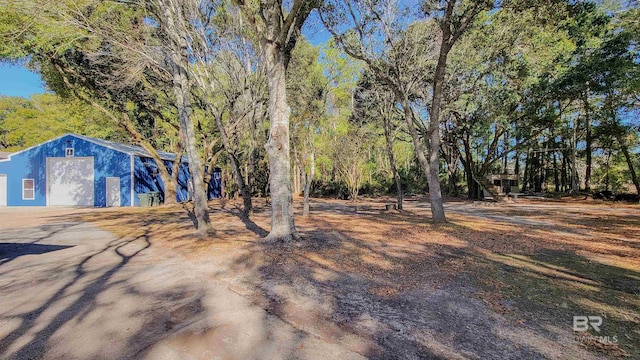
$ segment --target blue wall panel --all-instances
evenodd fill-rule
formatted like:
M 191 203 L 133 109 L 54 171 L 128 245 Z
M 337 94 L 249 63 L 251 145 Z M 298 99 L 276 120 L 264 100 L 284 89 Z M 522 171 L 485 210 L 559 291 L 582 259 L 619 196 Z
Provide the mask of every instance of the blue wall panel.
M 163 191 L 163 185 L 159 175 L 154 176 L 155 170 L 157 168 L 155 162 L 151 159 L 134 156 L 134 193 L 135 191 L 134 202 L 135 206 L 139 206 L 140 203 L 138 195 L 154 191 Z
M 189 187 L 189 183 L 191 178 L 190 173 L 188 168 L 188 164 L 183 162 L 180 167 L 180 172 L 178 176 L 178 201 L 186 201 L 190 200 Z
M 147 192 L 158 191 L 164 193 L 164 184 L 157 170 L 157 165 L 153 159 L 144 157 L 135 157 L 134 163 L 135 185 L 134 187 L 136 195 L 134 200 L 137 207 L 140 204 L 138 194 L 149 193 Z M 178 176 L 177 199 L 178 202 L 184 202 L 189 200 L 189 186 L 190 174 L 188 168 L 188 164 L 183 162 L 180 168 L 180 172 Z M 221 174 L 220 169 L 216 168 L 213 177 L 214 181 L 210 183 L 208 191 L 208 199 L 212 199 L 221 197 Z M 170 175 L 172 172 L 173 161 L 163 161 Z
M 137 195 L 153 191 L 159 191 L 164 193 L 164 184 L 157 170 L 157 165 L 153 159 L 144 157 L 135 157 L 134 164 L 135 184 L 134 188 L 136 194 L 135 199 L 135 205 L 139 207 L 139 199 Z M 180 172 L 178 178 L 177 197 L 177 201 L 182 202 L 189 200 L 188 187 L 188 182 L 190 178 L 187 163 L 181 163 Z M 170 175 L 172 172 L 173 162 L 164 160 L 164 164 Z
M 221 169 L 216 167 L 211 175 L 211 180 L 209 184 L 208 191 L 208 199 L 210 200 L 222 197 L 222 174 Z
M 65 158 L 65 148 L 70 147 L 74 148 L 74 157 L 94 157 L 94 206 L 106 206 L 106 177 L 120 177 L 121 206 L 129 206 L 131 197 L 131 184 L 130 155 L 77 138 L 72 135 L 67 135 L 12 155 L 9 160 L 0 161 L 0 174 L 7 174 L 8 192 L 7 206 L 46 206 L 46 157 Z M 23 178 L 33 178 L 35 182 L 35 200 L 22 200 L 22 182 Z

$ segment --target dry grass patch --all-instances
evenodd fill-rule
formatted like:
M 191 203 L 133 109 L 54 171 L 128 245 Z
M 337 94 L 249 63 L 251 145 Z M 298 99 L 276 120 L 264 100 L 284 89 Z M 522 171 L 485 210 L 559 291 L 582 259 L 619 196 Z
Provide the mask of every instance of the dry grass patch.
M 324 304 L 323 321 L 345 325 L 341 319 L 350 318 L 335 308 L 335 301 L 355 290 L 368 301 L 398 301 L 414 291 L 429 291 L 462 285 L 494 311 L 512 320 L 514 324 L 545 333 L 551 328 L 571 333 L 572 315 L 605 315 L 605 332 L 619 336 L 619 346 L 611 349 L 609 355 L 626 354 L 640 356 L 640 334 L 632 329 L 640 328 L 640 320 L 636 315 L 640 307 L 640 220 L 637 207 L 627 206 L 613 207 L 595 204 L 520 201 L 502 206 L 467 206 L 467 210 L 449 212 L 450 224 L 437 226 L 430 224 L 428 204 L 408 200 L 405 211 L 383 211 L 386 198 L 352 204 L 340 201 L 314 200 L 311 217 L 303 218 L 297 211 L 296 223 L 304 241 L 298 244 L 286 245 L 265 244 L 260 239 L 270 227 L 269 209 L 263 201 L 256 200 L 256 210 L 250 220 L 239 217 L 239 204 L 211 202 L 211 220 L 217 231 L 216 238 L 202 241 L 192 237 L 193 227 L 184 205 L 155 208 L 105 210 L 80 214 L 83 220 L 92 222 L 121 236 L 147 236 L 153 245 L 169 249 L 188 259 L 206 261 L 210 259 L 226 264 L 256 289 L 272 289 L 262 294 L 273 311 L 287 308 L 275 306 L 283 295 L 283 287 L 292 287 L 288 291 Z

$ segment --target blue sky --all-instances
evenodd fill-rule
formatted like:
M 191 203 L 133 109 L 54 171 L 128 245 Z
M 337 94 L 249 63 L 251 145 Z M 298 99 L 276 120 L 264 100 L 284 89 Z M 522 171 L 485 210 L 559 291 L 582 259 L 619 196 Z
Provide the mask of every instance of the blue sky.
M 11 96 L 28 97 L 33 94 L 42 93 L 46 91 L 39 75 L 28 70 L 22 66 L 18 65 L 4 64 L 0 64 L 0 96 Z

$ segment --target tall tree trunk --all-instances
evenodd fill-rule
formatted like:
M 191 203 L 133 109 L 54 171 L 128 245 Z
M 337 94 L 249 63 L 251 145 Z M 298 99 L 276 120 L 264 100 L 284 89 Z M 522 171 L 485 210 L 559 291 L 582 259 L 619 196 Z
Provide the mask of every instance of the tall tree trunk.
M 302 28 L 309 15 L 320 3 L 316 1 L 293 0 L 286 12 L 282 0 L 260 1 L 259 7 L 254 6 L 254 2 L 236 0 L 232 2 L 238 6 L 247 18 L 256 35 L 266 63 L 266 75 L 269 94 L 268 109 L 270 120 L 270 129 L 269 138 L 265 146 L 269 161 L 269 182 L 272 212 L 271 217 L 271 230 L 266 240 L 287 242 L 300 239 L 294 223 L 291 181 L 291 172 L 289 119 L 291 110 L 287 103 L 286 90 L 286 70 Z
M 548 138 L 545 142 L 545 145 L 544 152 L 541 156 L 541 177 L 540 175 L 541 181 L 541 190 L 546 192 L 548 190 L 547 185 L 548 172 L 549 154 L 549 141 Z
M 543 161 L 542 152 L 539 151 L 535 153 L 534 160 L 535 169 L 533 173 L 534 175 L 534 191 L 536 192 L 540 192 L 542 191 L 541 186 L 542 185 L 541 180 L 541 170 L 543 166 Z M 538 145 L 538 149 L 540 149 L 540 144 L 536 144 Z
M 585 117 L 586 139 L 586 159 L 585 182 L 585 191 L 590 193 L 591 189 L 590 182 L 591 180 L 592 164 L 592 134 L 590 114 L 590 109 L 588 101 L 588 91 L 586 91 L 584 97 Z
M 454 197 L 458 197 L 459 195 L 458 182 L 458 172 L 459 170 L 457 166 L 457 159 L 453 159 L 451 160 L 455 162 L 452 168 L 450 166 L 449 177 L 449 190 L 450 194 Z
M 176 99 L 176 105 L 180 122 L 181 128 L 184 133 L 185 145 L 188 161 L 188 165 L 193 185 L 193 195 L 194 211 L 196 222 L 196 234 L 201 237 L 213 236 L 216 233 L 210 223 L 207 200 L 207 196 L 204 185 L 204 175 L 202 169 L 202 162 L 197 148 L 195 131 L 193 122 L 191 118 L 191 106 L 189 96 L 189 88 L 187 75 L 185 69 L 174 61 L 173 68 L 173 88 Z
M 309 175 L 306 174 L 306 170 L 304 170 L 304 189 L 303 212 L 303 216 L 309 216 L 310 210 L 310 206 L 309 202 L 311 185 L 315 177 L 315 156 L 313 150 L 310 153 Z
M 553 163 L 554 183 L 555 187 L 554 191 L 557 192 L 555 193 L 560 192 L 560 183 L 558 165 L 557 158 L 557 154 L 555 150 L 554 150 L 552 156 L 553 154 Z
M 468 190 L 468 198 L 474 200 L 479 200 L 480 198 L 478 190 L 478 185 L 475 181 L 472 172 L 471 166 L 465 162 L 463 165 L 465 169 L 465 173 Z
M 440 120 L 441 106 L 443 95 L 443 89 L 447 63 L 447 58 L 452 45 L 448 42 L 451 41 L 451 33 L 447 34 L 449 27 L 448 23 L 444 29 L 445 33 L 441 42 L 438 61 L 433 80 L 433 96 L 431 106 L 429 110 L 428 141 L 429 139 L 429 170 L 428 177 L 432 216 L 435 223 L 442 223 L 446 222 L 446 218 L 444 209 L 439 176 L 439 152 L 441 139 L 440 138 Z
M 170 50 L 170 69 L 173 79 L 173 88 L 181 131 L 184 136 L 184 144 L 188 160 L 188 165 L 193 185 L 193 199 L 196 228 L 196 235 L 200 237 L 214 236 L 215 232 L 210 222 L 206 191 L 204 185 L 204 178 L 202 161 L 197 147 L 194 123 L 191 117 L 192 111 L 190 97 L 190 87 L 188 75 L 185 65 L 188 61 L 186 38 L 179 33 L 176 16 L 179 16 L 174 6 L 168 5 L 164 9 L 164 31 L 172 41 L 173 49 Z
M 299 193 L 298 177 L 301 176 L 300 170 L 300 166 L 298 165 L 299 161 L 297 150 L 295 143 L 291 144 L 292 151 L 291 149 L 292 162 L 291 177 L 292 197 Z
M 606 160 L 606 166 L 605 185 L 605 190 L 608 191 L 610 190 L 609 185 L 610 187 L 610 159 L 612 150 L 610 145 L 607 153 Z
M 182 162 L 182 155 L 184 150 L 183 145 L 184 141 L 183 137 L 182 132 L 179 132 L 179 138 L 176 146 L 174 150 L 175 154 L 175 158 L 172 164 L 171 172 L 170 177 L 166 180 L 162 178 L 165 188 L 164 197 L 164 204 L 173 204 L 177 203 L 177 188 L 180 169 Z M 160 172 L 160 173 L 162 177 L 162 172 Z
M 401 107 L 403 108 L 405 121 L 412 139 L 415 149 L 416 156 L 419 164 L 422 168 L 424 172 L 428 179 L 430 193 L 431 191 L 431 183 L 429 180 L 430 173 L 431 173 L 429 161 L 426 156 L 424 147 L 423 143 L 420 139 L 417 130 L 413 121 L 413 114 L 409 104 L 409 101 L 407 97 L 403 97 L 401 101 Z M 433 204 L 431 206 L 433 209 Z
M 397 191 L 397 209 L 402 211 L 403 207 L 403 193 L 401 181 L 401 178 L 397 169 L 395 158 L 393 151 L 393 140 L 391 134 L 391 128 L 390 119 L 386 116 L 383 115 L 383 124 L 387 155 L 390 163 L 390 167 L 395 180 Z
M 577 165 L 576 149 L 577 145 L 577 121 L 575 118 L 573 122 L 572 137 L 571 170 L 571 192 L 578 192 L 579 190 L 578 178 Z
M 463 139 L 464 157 L 460 157 L 465 171 L 466 180 L 468 189 L 468 198 L 475 200 L 481 200 L 481 197 L 479 191 L 480 190 L 478 185 L 474 178 L 475 165 L 473 160 L 472 149 L 470 143 L 470 137 L 468 132 Z
M 562 154 L 561 176 L 561 187 L 563 192 L 566 192 L 568 189 L 568 177 L 567 160 L 566 151 L 563 151 Z M 564 145 L 564 141 L 562 141 L 563 146 Z
M 530 150 L 526 153 L 525 160 L 525 166 L 523 176 L 521 192 L 526 192 L 529 188 L 530 183 L 530 179 L 531 157 L 531 149 L 528 149 Z
M 508 152 L 506 151 L 504 151 L 503 166 L 503 172 L 504 174 L 508 174 Z M 504 134 L 504 149 L 507 149 L 508 147 L 508 132 L 505 131 Z
M 269 95 L 270 135 L 265 147 L 269 158 L 271 206 L 272 210 L 271 223 L 271 231 L 267 237 L 268 240 L 288 242 L 299 238 L 294 222 L 291 182 L 290 144 L 289 121 L 291 110 L 287 103 L 286 92 L 286 71 L 285 58 L 275 43 L 265 41 L 263 45 L 267 67 L 267 76 Z
M 294 169 L 293 176 L 294 174 L 293 190 L 293 194 L 298 195 L 302 192 L 302 184 L 303 182 L 302 177 L 302 173 L 303 169 L 302 169 L 294 163 Z

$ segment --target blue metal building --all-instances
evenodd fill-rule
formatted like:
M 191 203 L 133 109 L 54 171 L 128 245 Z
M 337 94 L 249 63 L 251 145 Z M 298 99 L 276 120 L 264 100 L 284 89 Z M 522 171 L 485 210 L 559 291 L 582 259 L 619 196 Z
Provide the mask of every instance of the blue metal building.
M 73 134 L 67 134 L 24 150 L 11 154 L 6 158 L 0 158 L 0 206 L 94 206 L 98 207 L 113 206 L 139 206 L 139 194 L 155 191 L 163 192 L 164 187 L 155 162 L 144 148 Z M 183 157 L 178 178 L 177 201 L 185 201 L 189 200 L 190 176 L 186 161 Z M 207 193 L 210 199 L 221 196 L 221 177 L 219 171 L 216 167 Z M 176 157 L 174 154 L 158 151 L 170 174 Z

